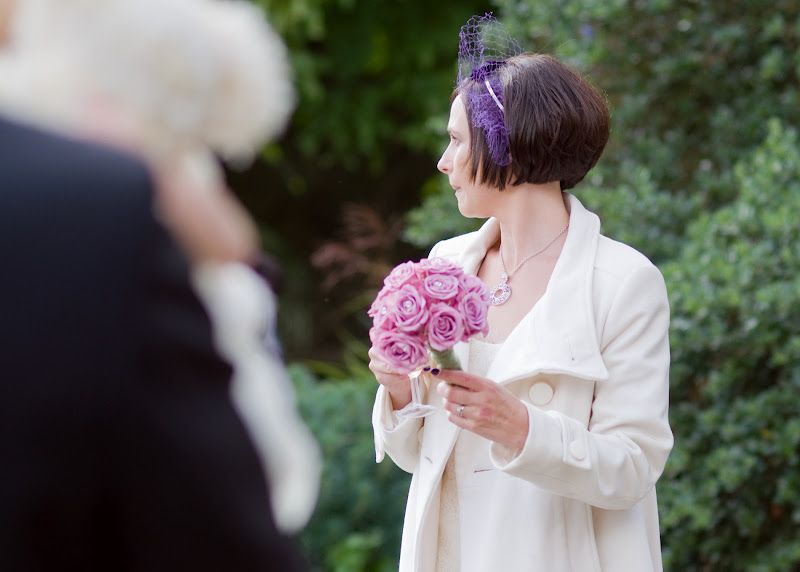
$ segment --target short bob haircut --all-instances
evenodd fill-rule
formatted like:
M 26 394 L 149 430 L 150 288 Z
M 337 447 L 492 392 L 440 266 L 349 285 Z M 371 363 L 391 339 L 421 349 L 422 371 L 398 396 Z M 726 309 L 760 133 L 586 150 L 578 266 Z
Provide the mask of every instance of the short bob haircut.
M 508 59 L 497 72 L 503 86 L 503 99 L 506 129 L 509 136 L 511 163 L 507 166 L 498 166 L 491 158 L 483 130 L 473 125 L 471 108 L 465 107 L 470 126 L 471 180 L 502 190 L 508 184 L 514 186 L 525 183 L 540 184 L 559 180 L 562 191 L 573 188 L 597 162 L 607 143 L 610 131 L 610 114 L 604 95 L 576 72 L 549 55 L 537 54 L 522 54 Z M 467 80 L 453 91 L 452 99 L 470 90 L 486 90 L 485 83 Z

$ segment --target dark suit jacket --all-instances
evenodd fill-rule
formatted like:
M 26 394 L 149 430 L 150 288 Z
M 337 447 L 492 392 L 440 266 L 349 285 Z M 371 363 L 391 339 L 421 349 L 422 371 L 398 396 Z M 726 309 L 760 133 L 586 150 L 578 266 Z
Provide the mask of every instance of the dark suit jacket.
M 189 286 L 185 262 L 152 215 L 150 178 L 142 165 L 116 152 L 51 135 L 0 118 L 0 570 L 104 570 L 181 571 L 294 570 L 300 567 L 292 548 L 276 531 L 270 515 L 265 485 L 254 450 L 228 398 L 229 367 L 213 352 L 208 319 Z

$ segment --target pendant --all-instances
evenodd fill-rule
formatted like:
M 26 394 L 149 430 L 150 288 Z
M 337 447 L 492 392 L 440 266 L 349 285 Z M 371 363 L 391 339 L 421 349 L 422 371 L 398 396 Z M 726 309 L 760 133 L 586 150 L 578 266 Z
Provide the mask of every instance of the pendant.
M 511 296 L 511 290 L 507 283 L 508 277 L 504 272 L 501 278 L 501 283 L 492 289 L 491 296 L 491 304 L 497 306 L 502 304 Z

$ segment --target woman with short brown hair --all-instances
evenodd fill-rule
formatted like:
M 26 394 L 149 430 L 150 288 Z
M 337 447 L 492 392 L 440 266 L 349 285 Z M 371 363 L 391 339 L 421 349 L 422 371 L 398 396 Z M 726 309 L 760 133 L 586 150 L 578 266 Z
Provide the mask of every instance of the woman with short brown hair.
M 658 269 L 637 250 L 600 235 L 600 220 L 567 191 L 580 182 L 599 159 L 610 134 L 609 112 L 603 95 L 580 75 L 550 56 L 522 54 L 516 49 L 507 57 L 488 58 L 482 43 L 488 35 L 483 28 L 497 25 L 492 18 L 472 19 L 462 31 L 462 59 L 470 60 L 471 69 L 462 72 L 453 98 L 448 130 L 451 140 L 437 166 L 449 178 L 462 216 L 489 219 L 478 231 L 437 243 L 429 256 L 447 258 L 492 287 L 488 335 L 454 347 L 465 371 L 446 370 L 427 375 L 427 402 L 439 410 L 422 420 L 397 415 L 411 400 L 409 382 L 371 352 L 371 368 L 380 384 L 373 413 L 378 461 L 388 452 L 397 465 L 413 474 L 406 512 L 400 561 L 400 571 L 455 570 L 459 571 L 636 572 L 662 570 L 655 486 L 674 441 L 668 422 L 669 310 L 665 283 Z M 473 31 L 480 49 L 468 46 Z
M 471 145 L 471 176 L 477 178 L 480 170 L 479 181 L 503 191 L 506 185 L 516 186 L 525 183 L 541 184 L 559 180 L 562 192 L 573 188 L 597 162 L 609 138 L 610 116 L 603 94 L 574 71 L 551 56 L 543 54 L 522 54 L 510 58 L 497 68 L 496 75 L 503 86 L 506 130 L 508 134 L 510 163 L 503 167 L 490 159 L 490 149 L 483 129 L 473 123 L 473 110 L 471 106 L 465 108 L 469 125 Z M 484 83 L 470 78 L 453 91 L 452 99 L 466 93 L 487 91 Z

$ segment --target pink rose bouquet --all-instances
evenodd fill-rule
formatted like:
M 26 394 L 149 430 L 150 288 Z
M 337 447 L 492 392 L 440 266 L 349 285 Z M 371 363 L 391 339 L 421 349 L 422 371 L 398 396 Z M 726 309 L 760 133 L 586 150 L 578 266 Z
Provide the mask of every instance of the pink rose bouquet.
M 487 314 L 490 303 L 489 291 L 485 284 L 475 276 L 466 274 L 461 268 L 442 257 L 398 264 L 384 280 L 384 286 L 377 296 L 368 313 L 373 318 L 373 327 L 370 331 L 371 342 L 384 361 L 399 372 L 409 373 L 427 364 L 431 355 L 438 366 L 445 369 L 462 369 L 452 349 L 458 341 L 466 341 L 475 334 L 488 332 Z

